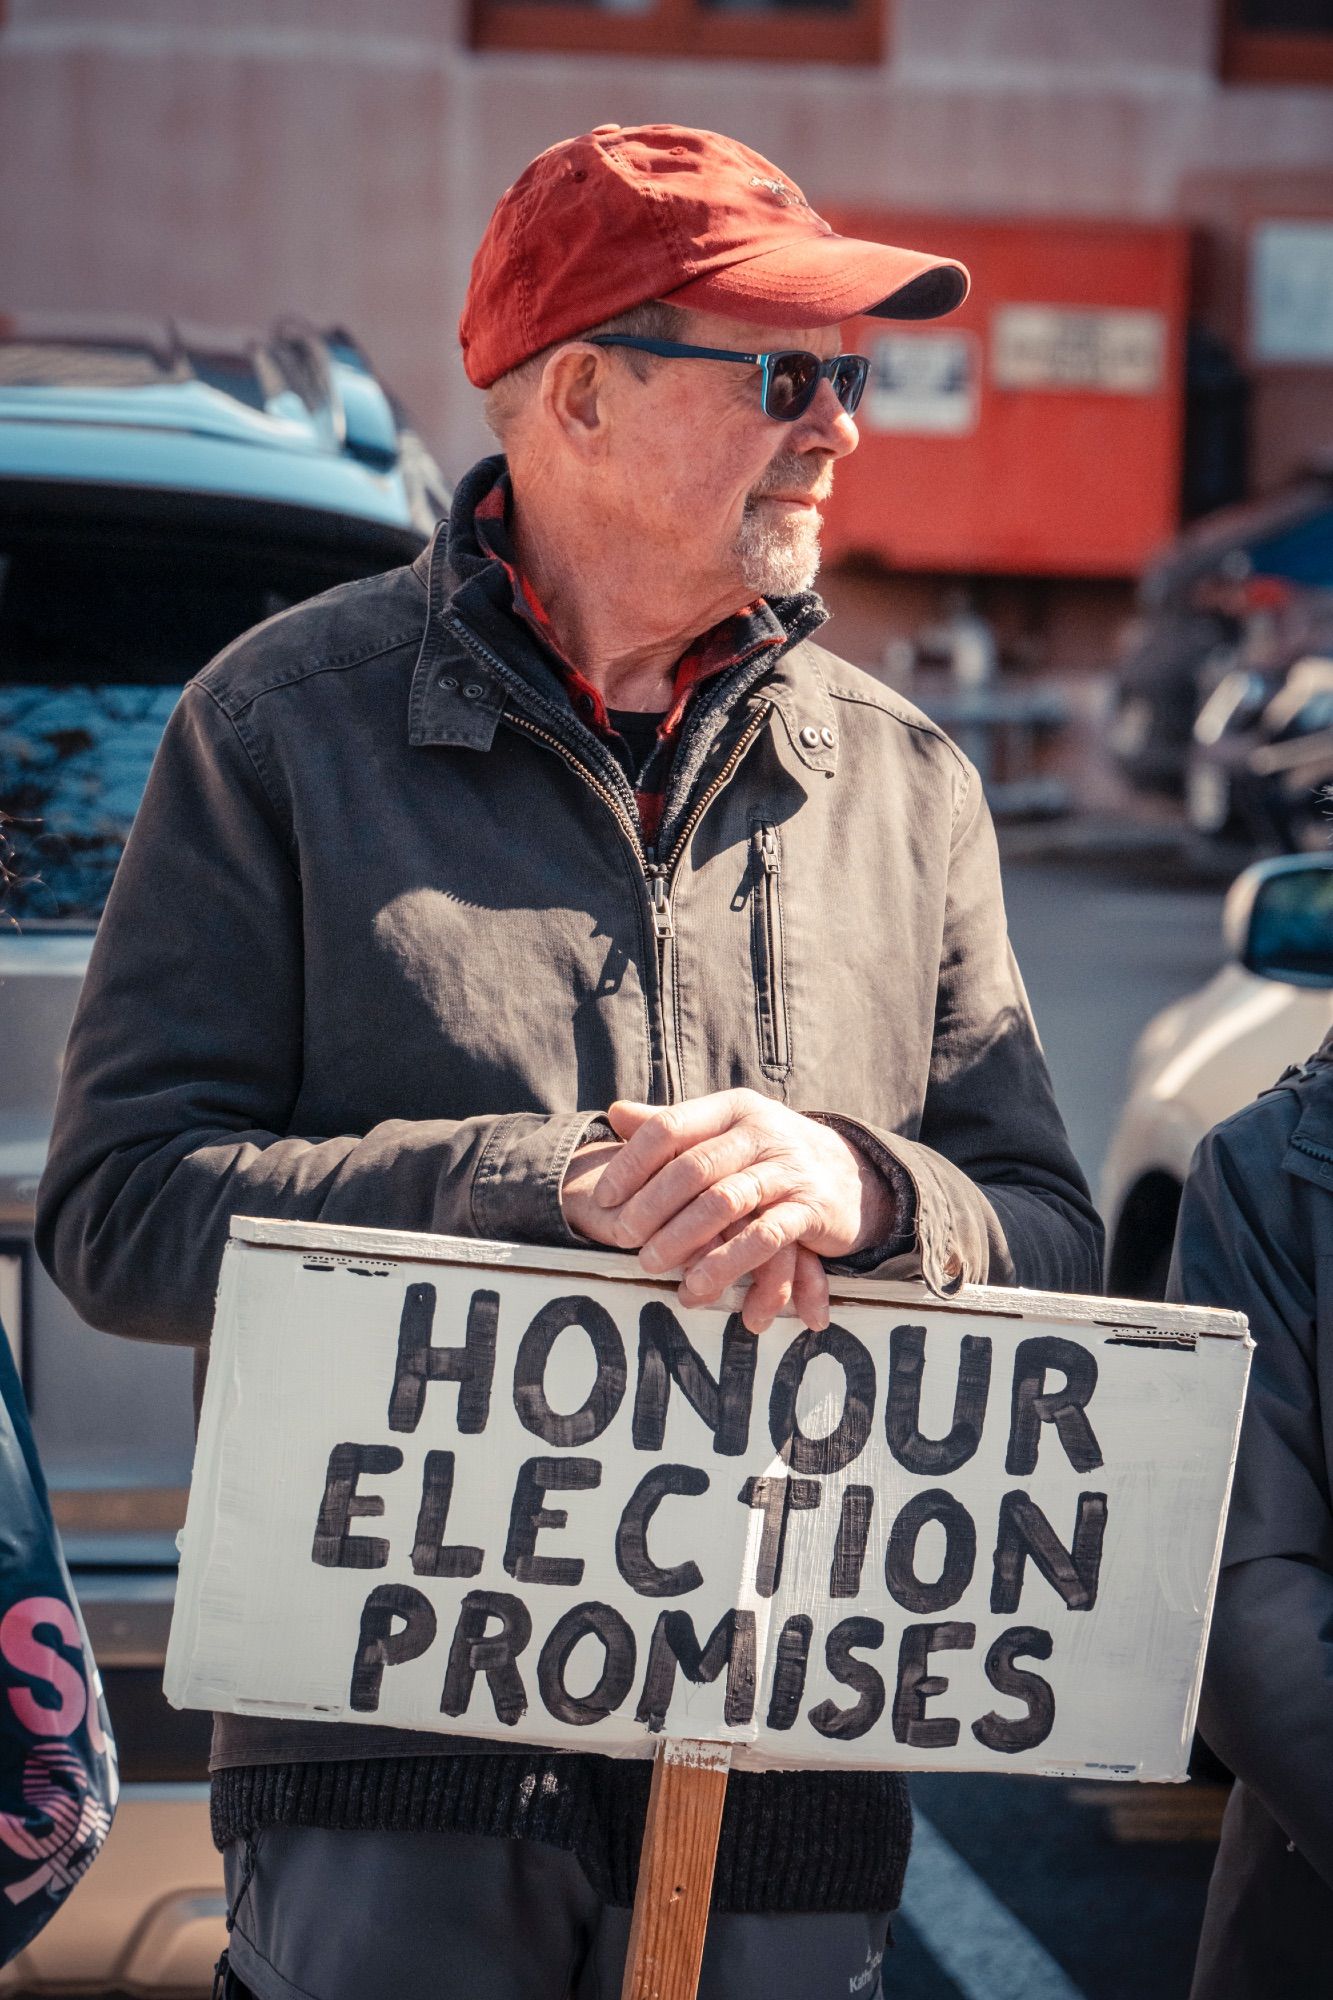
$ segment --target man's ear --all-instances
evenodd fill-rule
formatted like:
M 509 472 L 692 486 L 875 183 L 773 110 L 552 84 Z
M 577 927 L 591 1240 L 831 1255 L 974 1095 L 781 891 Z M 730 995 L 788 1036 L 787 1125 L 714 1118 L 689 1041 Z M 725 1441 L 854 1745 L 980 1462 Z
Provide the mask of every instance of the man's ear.
M 541 378 L 539 400 L 545 419 L 558 427 L 567 445 L 585 460 L 599 458 L 605 450 L 609 431 L 608 397 L 610 365 L 605 352 L 586 343 L 574 342 L 561 346 L 547 362 Z

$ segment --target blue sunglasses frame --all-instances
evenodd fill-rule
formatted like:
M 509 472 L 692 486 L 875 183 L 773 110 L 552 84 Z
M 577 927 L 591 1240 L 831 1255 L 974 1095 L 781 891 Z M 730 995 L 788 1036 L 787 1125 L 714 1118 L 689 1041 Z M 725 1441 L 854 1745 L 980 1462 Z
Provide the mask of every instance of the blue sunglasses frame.
M 794 422 L 811 406 L 821 380 L 828 380 L 843 411 L 853 416 L 862 398 L 870 368 L 869 358 L 858 354 L 841 354 L 824 360 L 808 350 L 779 350 L 751 353 L 634 336 L 611 334 L 586 336 L 589 344 L 605 347 L 626 347 L 668 358 L 696 358 L 744 363 L 762 368 L 761 402 L 765 415 L 778 422 Z M 775 407 L 781 386 L 780 365 L 797 361 L 815 364 L 808 380 L 783 406 Z

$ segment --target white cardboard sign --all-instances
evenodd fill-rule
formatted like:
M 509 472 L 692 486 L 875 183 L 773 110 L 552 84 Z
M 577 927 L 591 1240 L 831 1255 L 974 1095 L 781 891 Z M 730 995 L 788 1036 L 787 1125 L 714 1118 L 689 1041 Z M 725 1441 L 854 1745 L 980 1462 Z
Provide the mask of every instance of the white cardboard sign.
M 683 1310 L 673 1288 L 644 1280 L 628 1256 L 238 1219 L 223 1270 L 164 1686 L 173 1704 L 276 1717 L 365 1722 L 624 1755 L 650 1755 L 659 1734 L 726 1741 L 738 1766 L 999 1770 L 1170 1780 L 1184 1776 L 1249 1356 L 1243 1320 L 1232 1314 L 986 1289 L 944 1303 L 917 1286 L 837 1280 L 833 1328 L 817 1336 L 786 1320 L 754 1339 L 725 1308 Z

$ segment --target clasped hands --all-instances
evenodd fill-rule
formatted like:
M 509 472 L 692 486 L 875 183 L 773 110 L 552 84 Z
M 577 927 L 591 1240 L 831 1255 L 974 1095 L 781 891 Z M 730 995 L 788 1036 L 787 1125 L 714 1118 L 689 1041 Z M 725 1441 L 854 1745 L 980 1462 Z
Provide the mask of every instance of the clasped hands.
M 888 1183 L 866 1156 L 833 1129 L 742 1087 L 662 1107 L 618 1099 L 606 1115 L 618 1139 L 593 1141 L 573 1154 L 561 1190 L 562 1210 L 572 1230 L 596 1243 L 638 1251 L 640 1266 L 652 1276 L 679 1269 L 684 1304 L 711 1304 L 744 1275 L 753 1274 L 741 1315 L 751 1332 L 761 1333 L 790 1306 L 807 1327 L 820 1331 L 829 1324 L 829 1288 L 822 1258 L 846 1257 L 892 1236 L 894 1203 Z

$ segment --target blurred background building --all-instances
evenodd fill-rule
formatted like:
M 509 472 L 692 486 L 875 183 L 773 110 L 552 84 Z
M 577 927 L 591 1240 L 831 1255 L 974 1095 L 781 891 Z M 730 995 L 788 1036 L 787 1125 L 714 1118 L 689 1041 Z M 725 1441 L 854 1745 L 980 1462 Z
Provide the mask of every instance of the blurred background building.
M 377 0 L 0 0 L 0 307 L 113 311 L 260 327 L 285 310 L 352 328 L 415 413 L 451 477 L 486 446 L 478 399 L 462 377 L 454 331 L 473 249 L 495 198 L 536 150 L 598 122 L 679 121 L 727 130 L 777 160 L 834 219 L 966 256 L 978 278 L 973 301 L 947 328 L 881 335 L 864 421 L 865 450 L 830 515 L 829 549 L 858 575 L 843 592 L 849 617 L 917 627 L 937 604 L 936 577 L 1011 579 L 981 586 L 985 606 L 1073 664 L 1100 651 L 1142 559 L 1186 517 L 1284 480 L 1333 439 L 1333 9 L 1319 0 L 839 0 Z M 888 600 L 875 585 L 886 569 L 899 579 Z

